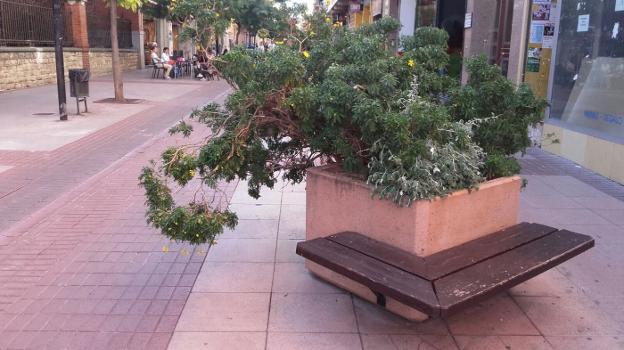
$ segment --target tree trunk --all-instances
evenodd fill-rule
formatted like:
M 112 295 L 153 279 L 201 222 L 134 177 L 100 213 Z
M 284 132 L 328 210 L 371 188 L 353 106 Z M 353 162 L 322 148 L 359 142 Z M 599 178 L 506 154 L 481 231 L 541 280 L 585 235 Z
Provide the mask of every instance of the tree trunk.
M 239 38 L 241 26 L 238 22 L 237 24 L 237 27 L 235 39 L 236 43 L 237 46 L 239 43 Z
M 215 47 L 216 53 L 214 54 L 219 55 L 220 53 L 220 48 L 219 39 L 219 35 L 216 35 L 215 38 Z
M 117 102 L 124 102 L 123 86 L 121 66 L 120 65 L 118 41 L 117 24 L 117 0 L 110 0 L 110 7 L 111 37 L 112 65 L 113 77 L 115 100 Z

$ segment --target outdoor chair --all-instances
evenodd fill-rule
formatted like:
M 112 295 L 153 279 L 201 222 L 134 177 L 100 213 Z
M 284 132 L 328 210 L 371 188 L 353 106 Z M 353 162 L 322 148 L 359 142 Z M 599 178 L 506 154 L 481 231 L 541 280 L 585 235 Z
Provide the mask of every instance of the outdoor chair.
M 153 65 L 152 78 L 154 79 L 159 78 L 160 75 L 162 75 L 162 79 L 166 78 L 165 77 L 165 69 L 163 65 L 155 64 Z

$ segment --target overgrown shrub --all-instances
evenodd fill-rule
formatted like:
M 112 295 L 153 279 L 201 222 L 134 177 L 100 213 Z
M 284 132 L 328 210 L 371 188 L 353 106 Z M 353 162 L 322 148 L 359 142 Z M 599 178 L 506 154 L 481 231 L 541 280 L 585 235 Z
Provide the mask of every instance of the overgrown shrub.
M 193 178 L 199 178 L 203 186 L 215 187 L 222 180 L 246 179 L 249 184 L 249 195 L 258 197 L 261 186 L 273 187 L 279 177 L 292 182 L 302 182 L 308 168 L 320 162 L 339 163 L 344 170 L 365 177 L 377 196 L 406 206 L 417 200 L 443 196 L 460 189 L 473 188 L 485 179 L 517 173 L 511 156 L 528 145 L 527 126 L 538 121 L 543 102 L 535 99 L 526 87 L 516 88 L 503 77 L 498 69 L 479 59 L 469 62 L 471 80 L 464 87 L 444 73 L 449 61 L 446 44 L 448 34 L 436 28 L 419 28 L 413 38 L 403 38 L 404 54 L 400 57 L 387 50 L 387 36 L 398 29 L 398 22 L 387 18 L 353 31 L 313 17 L 305 29 L 290 38 L 287 43 L 265 53 L 233 50 L 216 63 L 223 76 L 235 89 L 223 106 L 212 104 L 194 112 L 192 117 L 212 129 L 214 136 L 198 148 L 170 149 L 163 153 L 161 165 L 145 167 L 140 179 L 147 192 L 148 221 L 171 238 L 199 243 L 214 240 L 224 227 L 236 225 L 236 215 L 226 210 L 217 210 L 204 203 L 175 206 L 167 181 L 172 180 L 182 187 Z M 192 130 L 191 125 L 182 122 L 171 130 L 188 135 Z

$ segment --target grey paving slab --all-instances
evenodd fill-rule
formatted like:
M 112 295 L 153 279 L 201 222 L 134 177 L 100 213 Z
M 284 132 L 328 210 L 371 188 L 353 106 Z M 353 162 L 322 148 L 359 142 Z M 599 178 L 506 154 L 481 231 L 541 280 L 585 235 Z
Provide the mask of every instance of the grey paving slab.
M 271 310 L 269 322 L 269 332 L 305 332 L 346 333 L 356 333 L 357 329 L 351 296 L 346 294 L 290 293 L 279 293 L 275 292 L 272 296 L 271 303 Z
M 266 339 L 266 332 L 176 332 L 172 338 L 169 347 L 172 350 L 222 350 L 226 349 L 231 350 L 261 350 L 265 349 Z
M 346 334 L 334 333 L 329 334 L 325 333 L 292 333 L 270 332 L 268 336 L 267 349 L 270 350 L 295 349 L 304 350 L 362 350 L 359 334 L 355 333 L 350 333 Z
M 415 349 L 426 350 L 457 350 L 458 348 L 453 338 L 449 335 L 445 336 L 427 335 L 415 335 L 393 334 L 378 335 L 362 334 L 363 349 L 368 350 L 411 350 Z
M 271 292 L 271 287 L 274 270 L 274 263 L 224 262 L 206 262 L 203 267 L 193 287 L 193 292 L 222 292 L 226 293 L 235 292 Z
M 533 325 L 532 320 L 528 318 L 524 311 L 509 297 L 505 295 L 500 295 L 484 301 L 457 314 L 450 316 L 447 320 L 449 328 L 454 335 L 540 335 L 539 331 Z
M 551 350 L 553 349 L 546 339 L 540 336 L 456 336 L 455 338 L 461 350 L 498 350 L 521 349 L 544 350 Z
M 269 308 L 270 293 L 201 293 L 197 292 L 190 295 L 183 312 L 176 327 L 176 331 L 191 332 L 262 332 L 266 331 Z
M 519 305 L 543 335 L 548 336 L 576 336 L 611 335 L 616 336 L 623 335 L 624 325 L 618 323 L 599 309 L 589 298 L 579 297 L 562 298 L 560 297 L 515 297 Z

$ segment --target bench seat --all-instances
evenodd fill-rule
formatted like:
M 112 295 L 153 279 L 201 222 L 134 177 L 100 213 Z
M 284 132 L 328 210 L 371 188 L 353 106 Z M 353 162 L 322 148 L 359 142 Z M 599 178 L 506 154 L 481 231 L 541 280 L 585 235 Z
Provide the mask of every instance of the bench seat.
M 560 264 L 594 246 L 594 240 L 589 236 L 539 224 L 522 223 L 459 246 L 425 257 L 420 257 L 354 232 L 343 232 L 326 237 L 298 243 L 296 253 L 311 261 L 368 287 L 377 297 L 377 303 L 384 306 L 387 296 L 430 316 L 447 315 L 480 301 L 489 296 L 508 289 Z

